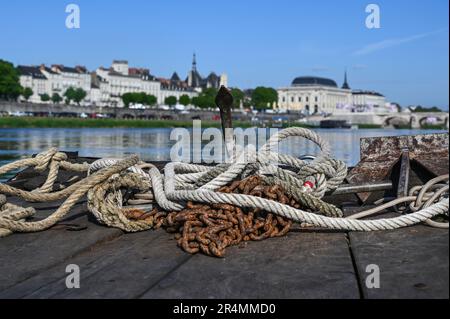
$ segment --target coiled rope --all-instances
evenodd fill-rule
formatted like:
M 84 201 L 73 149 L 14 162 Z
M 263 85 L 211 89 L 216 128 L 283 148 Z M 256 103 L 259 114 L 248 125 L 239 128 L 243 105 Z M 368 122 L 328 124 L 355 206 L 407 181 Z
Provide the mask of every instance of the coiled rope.
M 25 220 L 33 214 L 33 209 L 25 209 L 5 203 L 4 199 L 0 196 L 0 237 L 15 232 L 27 232 L 44 230 L 58 222 L 83 195 L 87 193 L 89 209 L 99 221 L 109 226 L 132 232 L 150 229 L 154 226 L 153 219 L 132 220 L 127 217 L 129 212 L 143 204 L 156 204 L 162 209 L 168 212 L 178 212 L 183 210 L 189 201 L 211 205 L 228 204 L 243 208 L 256 208 L 287 218 L 293 221 L 319 227 L 337 230 L 368 231 L 394 229 L 424 222 L 435 227 L 448 227 L 448 223 L 438 223 L 430 219 L 438 215 L 448 215 L 448 175 L 434 179 L 423 186 L 412 188 L 409 195 L 364 212 L 345 218 L 339 208 L 323 201 L 322 197 L 339 186 L 346 177 L 347 169 L 345 163 L 331 157 L 329 144 L 313 131 L 296 127 L 278 131 L 258 152 L 250 145 L 233 158 L 233 162 L 211 166 L 174 162 L 169 163 L 165 166 L 163 175 L 154 165 L 141 162 L 134 156 L 123 160 L 113 159 L 102 159 L 90 164 L 72 164 L 66 161 L 65 154 L 52 149 L 39 155 L 32 159 L 27 159 L 8 164 L 0 168 L 0 175 L 12 170 L 31 166 L 40 172 L 49 169 L 49 174 L 44 184 L 32 192 L 25 191 L 0 183 L 0 193 L 10 195 L 18 196 L 28 201 L 52 201 L 67 197 L 63 204 L 52 214 L 43 220 L 30 223 Z M 300 209 L 269 199 L 246 194 L 224 193 L 218 191 L 221 187 L 253 175 L 262 176 L 265 183 L 282 187 L 307 209 Z M 294 136 L 305 138 L 317 144 L 321 152 L 314 161 L 305 161 L 276 151 L 281 140 Z M 70 170 L 87 171 L 88 177 L 60 191 L 50 193 L 60 168 Z M 411 213 L 392 218 L 368 220 L 360 220 L 401 202 L 410 202 Z M 123 206 L 123 189 L 135 190 L 136 198 L 127 202 L 132 206 Z

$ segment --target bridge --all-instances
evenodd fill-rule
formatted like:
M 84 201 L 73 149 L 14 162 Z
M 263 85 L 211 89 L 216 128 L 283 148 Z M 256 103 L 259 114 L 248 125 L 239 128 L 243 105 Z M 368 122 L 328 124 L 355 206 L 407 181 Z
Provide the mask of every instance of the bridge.
M 345 120 L 353 125 L 364 124 L 368 124 L 379 125 L 383 127 L 408 126 L 414 129 L 418 129 L 426 125 L 435 125 L 444 126 L 449 129 L 449 112 L 425 112 L 405 113 L 401 113 L 353 113 L 336 115 L 332 115 L 329 119 L 338 120 Z

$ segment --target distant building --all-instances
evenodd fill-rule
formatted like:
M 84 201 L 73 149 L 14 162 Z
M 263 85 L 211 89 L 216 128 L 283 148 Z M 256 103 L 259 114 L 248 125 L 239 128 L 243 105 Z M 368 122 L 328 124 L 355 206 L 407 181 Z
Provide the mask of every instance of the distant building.
M 17 68 L 20 75 L 20 84 L 24 87 L 28 87 L 32 89 L 34 94 L 29 98 L 30 102 L 38 103 L 42 102 L 40 96 L 47 93 L 50 97 L 57 92 L 62 98 L 68 87 L 81 88 L 86 91 L 87 95 L 85 101 L 89 101 L 90 99 L 91 78 L 90 74 L 85 67 L 81 66 L 71 67 L 67 67 L 63 65 L 52 65 L 51 69 L 44 65 L 38 66 L 25 66 L 19 65 Z
M 42 93 L 51 96 L 56 93 L 63 97 L 68 87 L 81 88 L 88 94 L 81 104 L 86 105 L 124 107 L 121 96 L 126 93 L 141 92 L 156 96 L 158 104 L 163 104 L 166 97 L 175 96 L 178 100 L 181 95 L 187 95 L 191 98 L 198 95 L 198 87 L 190 86 L 186 81 L 182 81 L 176 72 L 170 79 L 158 78 L 150 74 L 150 70 L 145 68 L 131 68 L 126 60 L 114 60 L 110 68 L 99 67 L 95 72 L 90 72 L 83 66 L 70 67 L 57 64 L 48 67 L 44 65 L 38 66 L 17 66 L 20 76 L 20 85 L 33 89 L 33 94 L 28 101 L 35 103 L 42 103 L 41 98 Z M 216 87 L 226 80 L 226 76 L 222 75 L 218 80 L 212 73 L 207 82 L 207 87 Z M 205 84 L 202 78 L 200 85 Z
M 227 74 L 223 74 L 219 76 L 216 73 L 212 72 L 205 78 L 201 76 L 197 69 L 196 55 L 194 53 L 193 58 L 192 67 L 188 74 L 188 76 L 185 81 L 189 87 L 199 90 L 209 88 L 218 88 L 222 85 L 227 86 L 228 84 Z
M 303 76 L 295 78 L 292 82 L 291 86 L 278 89 L 278 107 L 281 109 L 294 110 L 309 114 L 318 114 L 325 113 L 330 114 L 354 112 L 391 112 L 394 110 L 387 105 L 385 97 L 381 94 L 373 91 L 356 90 L 352 91 L 347 79 L 347 72 L 345 72 L 343 85 L 340 88 L 335 81 L 331 79 L 313 76 Z
M 109 69 L 101 67 L 96 70 L 94 74 L 94 89 L 99 89 L 100 100 L 92 100 L 92 104 L 100 106 L 106 106 L 123 107 L 122 95 L 126 93 L 137 93 L 141 92 L 153 95 L 158 98 L 160 91 L 160 83 L 145 69 L 130 69 L 127 61 L 114 61 Z
M 52 93 L 50 96 L 54 93 L 58 93 L 61 97 L 65 92 L 70 87 L 83 89 L 87 94 L 85 99 L 85 103 L 90 101 L 91 76 L 86 67 L 82 66 L 69 67 L 62 65 L 52 65 L 50 70 L 43 65 L 42 64 L 41 70 L 51 82 Z
M 352 96 L 350 88 L 339 88 L 336 82 L 330 79 L 312 76 L 302 76 L 294 79 L 290 87 L 287 87 L 278 89 L 278 105 L 280 109 L 295 110 L 310 114 L 317 113 L 335 113 L 341 111 L 337 106 L 344 105 L 350 105 Z
M 40 95 L 50 92 L 50 84 L 47 77 L 42 73 L 40 67 L 34 66 L 25 66 L 19 65 L 17 68 L 19 72 L 20 76 L 20 85 L 25 88 L 32 88 L 33 94 L 29 99 L 30 102 L 35 103 L 40 103 L 41 101 Z
M 184 82 L 175 71 L 170 79 L 162 78 L 157 78 L 151 74 L 149 69 L 129 67 L 128 60 L 114 60 L 109 68 L 100 67 L 94 72 L 90 72 L 83 66 L 70 67 L 54 63 L 50 68 L 44 65 L 38 66 L 18 66 L 20 77 L 20 82 L 23 87 L 30 87 L 34 94 L 29 98 L 30 102 L 41 103 L 41 94 L 47 94 L 51 96 L 56 93 L 63 97 L 68 87 L 81 88 L 88 94 L 81 104 L 86 105 L 124 107 L 121 96 L 126 93 L 141 92 L 156 96 L 158 104 L 163 104 L 166 97 L 174 96 L 178 99 L 183 95 L 187 95 L 191 98 L 197 96 L 202 89 L 209 88 L 218 88 L 222 85 L 227 86 L 228 79 L 225 73 L 219 76 L 212 72 L 204 79 L 198 72 L 196 58 L 194 53 L 192 68 Z
M 358 90 L 354 90 L 352 93 L 353 105 L 357 112 L 366 112 L 383 113 L 391 111 L 386 106 L 387 102 L 385 97 L 380 93 L 374 91 Z

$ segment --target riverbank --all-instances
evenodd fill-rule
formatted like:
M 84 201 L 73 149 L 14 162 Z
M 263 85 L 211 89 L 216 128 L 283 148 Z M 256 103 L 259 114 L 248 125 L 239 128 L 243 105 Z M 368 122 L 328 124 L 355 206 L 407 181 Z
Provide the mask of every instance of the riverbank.
M 103 119 L 99 118 L 93 119 L 89 118 L 87 119 L 63 117 L 64 118 L 34 117 L 0 117 L 0 128 L 165 128 L 188 127 L 192 127 L 192 120 L 161 120 L 153 119 L 149 120 L 139 119 Z M 291 126 L 303 127 L 313 129 L 319 126 L 306 123 L 294 122 L 283 123 L 273 122 L 271 125 L 269 121 L 269 126 L 280 127 L 285 128 Z M 214 127 L 221 128 L 220 121 L 202 120 L 202 128 Z M 248 128 L 256 125 L 248 121 L 243 121 L 235 120 L 232 125 L 235 127 Z M 360 129 L 383 129 L 381 125 L 367 124 L 360 124 L 356 126 Z M 445 130 L 445 125 L 426 125 L 421 129 L 438 130 Z M 410 129 L 409 126 L 394 127 L 400 129 Z
M 106 119 L 91 119 L 69 118 L 54 118 L 32 117 L 4 117 L 0 119 L 0 128 L 165 128 L 188 127 L 192 127 L 192 121 L 162 120 L 144 120 Z M 202 121 L 202 127 L 216 127 L 220 129 L 221 125 L 220 121 Z M 235 121 L 234 123 L 236 127 L 250 127 L 252 126 L 249 122 Z

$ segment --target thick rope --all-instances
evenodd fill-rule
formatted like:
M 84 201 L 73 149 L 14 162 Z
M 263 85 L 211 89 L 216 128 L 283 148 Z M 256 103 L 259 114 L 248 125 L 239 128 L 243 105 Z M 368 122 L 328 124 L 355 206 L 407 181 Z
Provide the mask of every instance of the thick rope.
M 32 222 L 23 221 L 24 216 L 14 216 L 11 218 L 8 214 L 5 216 L 0 216 L 0 228 L 2 235 L 7 235 L 11 232 L 32 232 L 41 231 L 54 225 L 64 217 L 68 213 L 70 209 L 85 193 L 96 185 L 105 181 L 113 175 L 123 171 L 139 162 L 137 156 L 133 156 L 125 159 L 95 173 L 87 177 L 81 181 L 62 191 L 53 194 L 59 194 L 53 199 L 58 199 L 64 196 L 60 194 L 70 194 L 67 198 L 55 212 L 43 220 Z M 44 194 L 23 191 L 0 183 L 0 191 L 7 190 L 6 193 L 24 198 L 28 198 L 32 200 L 39 200 L 52 194 Z M 35 161 L 31 162 L 25 162 L 38 167 L 42 170 L 47 166 L 40 161 Z M 8 167 L 14 169 L 14 164 Z M 1 208 L 3 209 L 6 204 Z
M 238 207 L 257 208 L 286 217 L 294 221 L 314 226 L 340 230 L 348 230 L 367 231 L 393 229 L 409 226 L 426 221 L 430 223 L 429 219 L 435 216 L 444 214 L 448 208 L 448 199 L 441 196 L 449 192 L 441 191 L 432 198 L 428 197 L 429 203 L 425 205 L 419 201 L 417 210 L 411 214 L 393 218 L 361 221 L 355 219 L 368 216 L 395 205 L 404 200 L 398 200 L 349 218 L 342 218 L 342 211 L 333 205 L 327 203 L 319 199 L 328 191 L 334 190 L 340 185 L 346 176 L 347 168 L 343 162 L 329 157 L 329 146 L 314 132 L 299 128 L 292 128 L 281 131 L 273 137 L 256 153 L 254 149 L 248 148 L 240 155 L 234 164 L 220 164 L 214 167 L 182 163 L 169 163 L 164 167 L 164 176 L 155 167 L 143 175 L 152 182 L 152 202 L 157 203 L 164 211 L 180 211 L 184 209 L 187 201 L 209 204 L 230 204 Z M 217 189 L 236 180 L 240 180 L 248 176 L 249 172 L 265 176 L 265 182 L 272 185 L 279 184 L 300 203 L 312 212 L 298 209 L 268 199 L 242 194 L 226 194 L 217 192 Z M 316 143 L 322 149 L 322 154 L 312 162 L 308 162 L 289 156 L 272 152 L 279 141 L 290 136 L 302 136 Z M 108 163 L 101 159 L 96 165 L 100 168 Z M 255 160 L 251 162 L 243 160 L 245 156 Z M 416 196 L 409 199 L 416 200 Z
M 342 161 L 331 158 L 329 145 L 314 132 L 303 128 L 289 128 L 276 133 L 258 152 L 251 145 L 235 155 L 234 162 L 212 166 L 172 162 L 165 166 L 163 175 L 155 166 L 141 162 L 134 156 L 124 160 L 112 159 L 102 159 L 90 164 L 73 164 L 67 161 L 67 155 L 54 149 L 39 154 L 34 158 L 20 160 L 0 167 L 0 174 L 27 167 L 33 167 L 40 172 L 48 171 L 46 181 L 38 188 L 30 192 L 0 183 L 0 193 L 20 197 L 28 201 L 46 202 L 66 198 L 62 205 L 51 215 L 40 221 L 25 221 L 35 213 L 32 208 L 22 208 L 6 203 L 6 197 L 0 197 L 0 237 L 16 232 L 40 231 L 49 228 L 62 219 L 80 198 L 87 193 L 88 208 L 101 223 L 131 232 L 154 228 L 155 214 L 147 215 L 148 205 L 156 204 L 166 212 L 179 212 L 185 209 L 188 201 L 210 205 L 229 204 L 237 207 L 259 209 L 308 225 L 338 230 L 367 231 L 395 229 L 423 222 L 436 227 L 448 227 L 448 223 L 438 223 L 430 219 L 436 216 L 448 214 L 448 175 L 434 179 L 423 186 L 411 189 L 409 196 L 345 218 L 340 209 L 322 200 L 324 194 L 337 188 L 346 177 L 347 167 Z M 220 188 L 253 175 L 261 176 L 266 184 L 280 186 L 301 205 L 302 210 L 273 200 L 252 195 L 220 192 Z M 322 153 L 312 161 L 306 161 L 287 155 L 278 153 L 278 142 L 293 136 L 305 138 L 317 144 Z M 87 177 L 59 191 L 52 191 L 60 169 L 87 172 Z M 410 202 L 410 213 L 395 218 L 368 220 L 360 220 L 401 202 Z M 128 201 L 129 206 L 123 206 L 124 198 L 121 190 L 133 190 L 134 198 Z M 143 218 L 136 220 L 129 219 L 135 213 Z

